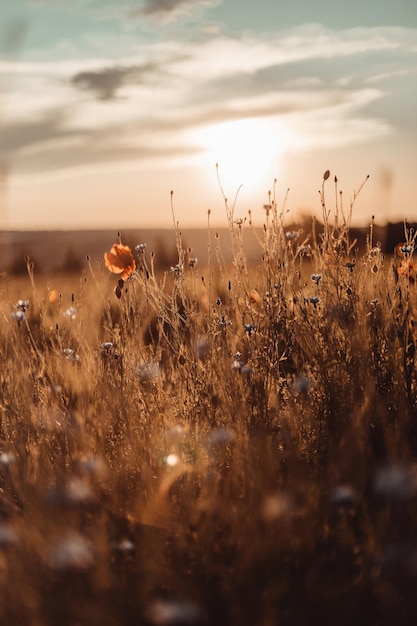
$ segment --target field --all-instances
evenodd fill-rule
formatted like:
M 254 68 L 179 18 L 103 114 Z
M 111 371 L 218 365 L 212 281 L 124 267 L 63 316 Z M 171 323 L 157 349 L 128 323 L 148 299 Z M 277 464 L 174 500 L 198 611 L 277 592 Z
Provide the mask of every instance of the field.
M 417 607 L 417 503 L 416 294 L 413 260 L 415 232 L 405 224 L 396 254 L 387 257 L 375 239 L 372 225 L 361 243 L 351 237 L 351 210 L 327 210 L 324 200 L 323 180 L 323 223 L 309 234 L 285 226 L 284 213 L 273 200 L 265 208 L 265 227 L 254 234 L 225 202 L 230 252 L 226 259 L 215 232 L 206 233 L 207 259 L 202 264 L 176 227 L 173 231 L 175 259 L 166 268 L 144 242 L 111 241 L 98 260 L 89 258 L 79 271 L 40 275 L 28 257 L 24 274 L 2 273 L 0 319 L 0 623 L 12 626 L 124 626 L 247 625 L 276 626 L 414 624 Z M 257 261 L 248 261 L 244 244 L 248 230 L 258 249 Z

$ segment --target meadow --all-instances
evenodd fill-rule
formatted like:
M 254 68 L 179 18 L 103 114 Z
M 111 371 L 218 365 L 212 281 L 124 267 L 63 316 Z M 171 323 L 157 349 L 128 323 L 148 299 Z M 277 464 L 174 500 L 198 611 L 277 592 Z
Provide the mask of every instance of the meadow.
M 224 197 L 232 261 L 226 260 L 216 233 L 207 228 L 207 257 L 202 261 L 185 245 L 173 213 L 177 258 L 171 266 L 156 270 L 158 259 L 142 240 L 128 247 L 120 234 L 97 263 L 88 258 L 80 273 L 44 280 L 28 258 L 26 275 L 16 277 L 3 272 L 0 285 L 0 623 L 10 626 L 173 626 L 228 625 L 293 626 L 362 624 L 383 626 L 414 624 L 417 607 L 417 511 L 416 292 L 413 259 L 416 232 L 406 224 L 394 255 L 386 256 L 374 237 L 372 220 L 364 242 L 351 239 L 352 204 L 327 207 L 325 192 L 330 172 L 324 173 L 321 193 L 323 223 L 306 236 L 302 229 L 288 229 L 286 211 L 270 193 L 263 226 L 257 234 L 258 261 L 248 264 L 244 244 L 252 219 L 242 220 Z

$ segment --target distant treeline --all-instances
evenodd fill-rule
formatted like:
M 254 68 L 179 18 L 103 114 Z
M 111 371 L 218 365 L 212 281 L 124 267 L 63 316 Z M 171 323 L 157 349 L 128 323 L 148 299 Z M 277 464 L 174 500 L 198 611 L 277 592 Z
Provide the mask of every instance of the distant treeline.
M 87 256 L 93 264 L 102 261 L 103 255 L 117 239 L 117 233 L 113 231 L 69 231 L 7 232 L 3 231 L 0 235 L 0 272 L 6 272 L 11 275 L 21 275 L 26 273 L 28 260 L 34 265 L 36 273 L 78 273 L 87 267 Z M 162 271 L 167 270 L 178 262 L 175 234 L 172 229 L 144 230 L 131 230 L 122 231 L 123 243 L 133 248 L 139 243 L 147 243 L 146 253 L 153 255 L 155 268 Z M 227 228 L 212 228 L 209 233 L 206 229 L 183 229 L 182 236 L 183 249 L 204 264 L 208 257 L 208 241 L 213 251 L 216 246 L 220 245 L 223 259 L 228 262 L 231 258 L 230 235 Z M 384 225 L 373 225 L 372 246 L 379 245 L 386 255 L 392 254 L 396 245 L 405 240 L 405 226 L 404 222 L 388 223 Z M 253 230 L 245 223 L 243 233 L 246 257 L 249 262 L 257 262 L 261 257 L 262 251 L 257 240 L 262 239 L 262 228 Z M 323 224 L 307 216 L 298 221 L 286 225 L 284 230 L 302 229 L 300 241 L 315 231 L 317 238 L 323 231 Z M 370 233 L 370 227 L 350 227 L 350 241 L 357 240 L 354 249 L 359 255 L 365 252 Z M 409 232 L 415 232 L 417 225 L 412 223 L 406 225 Z

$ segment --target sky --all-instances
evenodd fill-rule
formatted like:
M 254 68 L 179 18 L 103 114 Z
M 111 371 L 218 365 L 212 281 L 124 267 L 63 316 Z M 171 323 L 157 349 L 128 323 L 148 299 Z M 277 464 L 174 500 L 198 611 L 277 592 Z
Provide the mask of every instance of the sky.
M 175 219 L 182 228 L 227 224 L 222 189 L 239 220 L 251 212 L 254 223 L 262 224 L 269 190 L 294 221 L 304 213 L 322 214 L 319 194 L 325 169 L 332 173 L 326 184 L 327 208 L 333 212 L 339 190 L 346 211 L 365 178 L 370 177 L 353 204 L 353 223 L 367 224 L 374 214 L 377 223 L 401 220 L 417 221 L 417 3 L 413 0 L 292 0 L 112 0 L 0 0 L 0 225 L 1 229 L 158 228 L 172 226 L 171 190 Z M 333 181 L 337 175 L 338 193 Z

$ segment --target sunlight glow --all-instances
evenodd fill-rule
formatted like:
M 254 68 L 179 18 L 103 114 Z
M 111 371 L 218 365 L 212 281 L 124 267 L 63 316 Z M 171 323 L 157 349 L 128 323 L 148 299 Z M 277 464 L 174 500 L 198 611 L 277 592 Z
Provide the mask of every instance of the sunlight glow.
M 247 118 L 211 125 L 198 132 L 197 140 L 201 147 L 203 162 L 211 166 L 218 162 L 221 177 L 226 186 L 236 189 L 241 185 L 247 188 L 258 188 L 277 176 L 281 157 L 288 147 L 289 138 L 287 133 L 275 123 L 264 118 Z

